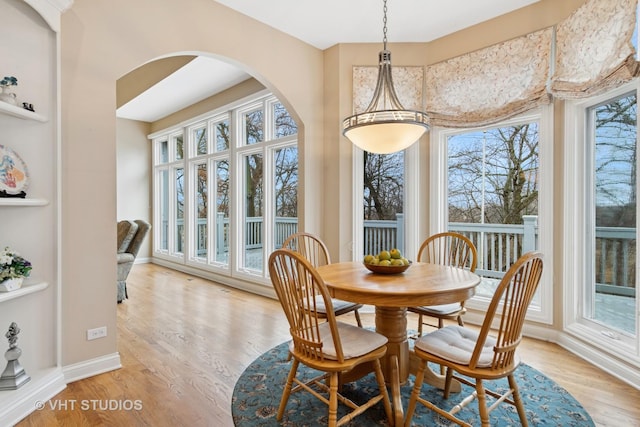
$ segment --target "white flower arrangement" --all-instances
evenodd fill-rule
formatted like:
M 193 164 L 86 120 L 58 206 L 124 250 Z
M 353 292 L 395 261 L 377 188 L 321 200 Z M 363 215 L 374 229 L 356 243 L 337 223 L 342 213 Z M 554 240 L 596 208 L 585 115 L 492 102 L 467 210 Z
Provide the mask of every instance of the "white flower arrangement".
M 16 252 L 11 250 L 7 247 L 2 251 L 0 251 L 0 283 L 6 279 L 28 277 L 32 268 L 31 263 Z

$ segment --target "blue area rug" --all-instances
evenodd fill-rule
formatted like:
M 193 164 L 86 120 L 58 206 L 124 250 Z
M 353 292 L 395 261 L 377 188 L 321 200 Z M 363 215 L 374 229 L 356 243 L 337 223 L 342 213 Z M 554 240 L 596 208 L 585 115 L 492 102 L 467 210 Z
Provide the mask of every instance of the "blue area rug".
M 242 374 L 235 386 L 232 399 L 232 414 L 235 425 L 239 427 L 270 426 L 318 426 L 327 424 L 328 407 L 307 392 L 298 392 L 290 396 L 282 422 L 275 420 L 282 393 L 291 362 L 286 361 L 288 343 L 283 343 L 266 352 L 254 361 Z M 585 427 L 594 425 L 590 416 L 568 392 L 540 372 L 522 363 L 516 372 L 516 378 L 525 407 L 529 426 Z M 354 383 L 346 384 L 342 393 L 357 403 L 364 401 L 368 392 L 377 393 L 377 383 L 372 373 Z M 444 402 L 441 391 L 425 384 L 421 393 L 438 406 L 450 408 L 471 392 L 471 388 L 463 384 L 463 393 L 454 393 Z M 492 426 L 519 426 L 520 422 L 515 407 L 503 403 L 490 414 Z M 347 426 L 388 426 L 382 405 L 380 403 L 352 421 Z M 412 420 L 414 426 L 451 426 L 450 422 L 419 404 Z M 457 415 L 474 426 L 480 424 L 476 400 Z M 406 410 L 413 383 L 413 375 L 402 388 L 402 401 Z M 498 391 L 507 387 L 507 380 L 486 381 L 486 386 Z M 300 364 L 297 376 L 311 378 L 318 373 Z M 346 413 L 345 408 L 339 404 L 338 418 Z

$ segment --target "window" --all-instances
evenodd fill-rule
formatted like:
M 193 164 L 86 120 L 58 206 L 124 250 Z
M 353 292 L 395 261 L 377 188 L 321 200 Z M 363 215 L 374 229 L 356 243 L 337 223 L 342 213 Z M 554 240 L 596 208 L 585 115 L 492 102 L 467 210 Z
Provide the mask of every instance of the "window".
M 183 154 L 183 134 L 174 131 L 163 136 L 156 141 L 154 149 L 154 159 L 155 167 L 154 180 L 156 200 L 155 205 L 156 216 L 155 220 L 156 250 L 164 255 L 173 254 L 179 254 L 183 253 L 184 235 L 184 170 L 182 158 Z
M 636 293 L 638 253 L 636 249 L 637 231 L 637 166 L 637 83 L 632 83 L 610 92 L 590 99 L 568 103 L 566 111 L 568 127 L 566 153 L 567 218 L 569 226 L 565 236 L 565 246 L 581 249 L 567 252 L 567 266 L 565 278 L 569 290 L 564 310 L 566 329 L 606 351 L 619 355 L 627 355 L 629 361 L 639 356 L 638 314 L 639 307 Z
M 281 102 L 270 94 L 259 94 L 252 98 L 221 109 L 182 126 L 164 131 L 151 136 L 156 154 L 154 158 L 154 219 L 155 223 L 154 256 L 168 261 L 261 283 L 267 283 L 265 265 L 268 252 L 287 235 L 297 230 L 297 184 L 298 178 L 297 125 Z
M 525 252 L 539 249 L 545 256 L 545 269 L 542 283 L 529 309 L 529 318 L 551 323 L 552 222 L 550 218 L 552 194 L 551 127 L 550 108 L 545 108 L 542 112 L 521 117 L 481 129 L 451 130 L 436 129 L 431 137 L 438 141 L 433 151 L 432 189 L 440 203 L 431 203 L 432 215 L 431 234 L 445 230 L 458 232 L 470 238 L 475 244 L 478 254 L 478 266 L 476 272 L 483 278 L 468 306 L 482 309 L 490 300 L 498 283 L 510 266 Z
M 364 237 L 363 254 L 377 255 L 380 251 L 396 248 L 405 254 L 404 209 L 404 151 L 385 155 L 371 153 L 362 151 L 364 168 L 363 179 L 363 229 Z

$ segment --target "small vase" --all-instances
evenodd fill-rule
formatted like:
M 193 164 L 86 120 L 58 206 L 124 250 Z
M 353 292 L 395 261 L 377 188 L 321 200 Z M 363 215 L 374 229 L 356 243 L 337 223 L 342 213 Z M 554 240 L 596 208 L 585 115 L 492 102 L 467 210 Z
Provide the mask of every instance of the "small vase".
M 8 292 L 13 291 L 19 289 L 22 285 L 24 280 L 23 276 L 19 278 L 13 278 L 5 279 L 4 281 L 0 282 L 0 292 Z
M 13 105 L 17 105 L 17 103 L 16 94 L 8 91 L 9 90 L 8 86 L 0 86 L 2 90 L 0 94 L 0 101 L 2 101 Z

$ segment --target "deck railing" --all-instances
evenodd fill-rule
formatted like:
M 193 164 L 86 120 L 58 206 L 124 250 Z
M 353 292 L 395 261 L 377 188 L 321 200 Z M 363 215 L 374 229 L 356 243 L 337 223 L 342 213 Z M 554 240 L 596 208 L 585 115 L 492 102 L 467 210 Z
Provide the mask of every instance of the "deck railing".
M 478 253 L 478 266 L 476 272 L 484 277 L 501 278 L 509 267 L 524 253 L 538 247 L 538 235 L 537 216 L 524 216 L 522 225 L 497 224 L 449 223 L 449 230 L 458 232 L 470 238 L 476 246 Z M 629 296 L 635 296 L 635 274 L 636 232 L 635 228 L 616 227 L 596 227 L 596 259 L 594 270 L 598 292 Z M 395 220 L 364 220 L 364 253 L 376 253 L 383 248 L 400 248 L 404 253 L 404 218 L 400 213 Z M 245 228 L 245 249 L 258 249 L 262 247 L 263 233 L 263 222 L 262 217 L 247 218 Z M 297 231 L 297 218 L 275 217 L 274 245 L 279 248 L 286 237 Z M 217 219 L 217 250 L 220 254 L 228 251 L 230 240 L 229 219 L 220 214 Z M 206 220 L 199 220 L 197 225 L 198 245 L 198 256 L 207 256 Z M 176 226 L 180 241 L 177 247 L 182 251 L 183 232 L 184 228 L 181 220 Z M 168 236 L 168 224 L 163 224 L 165 232 L 163 236 Z

